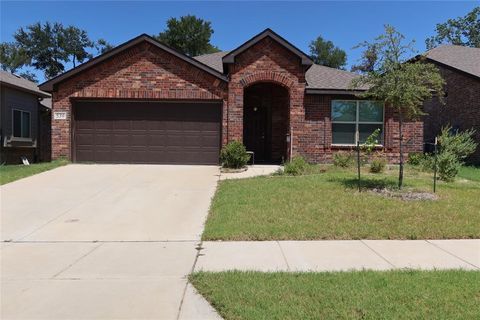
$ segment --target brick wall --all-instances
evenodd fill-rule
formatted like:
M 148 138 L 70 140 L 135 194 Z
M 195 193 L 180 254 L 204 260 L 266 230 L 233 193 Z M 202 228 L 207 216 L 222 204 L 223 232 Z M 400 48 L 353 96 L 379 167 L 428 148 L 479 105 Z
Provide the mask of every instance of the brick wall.
M 128 99 L 169 99 L 192 100 L 224 100 L 223 114 L 226 115 L 226 83 L 180 59 L 148 43 L 144 42 L 121 53 L 103 62 L 60 83 L 57 90 L 53 95 L 53 111 L 68 111 L 68 120 L 52 120 L 52 158 L 64 157 L 71 158 L 71 131 L 72 99 L 87 98 Z M 222 124 L 226 126 L 226 117 Z
M 297 56 L 270 38 L 265 38 L 236 57 L 235 64 L 229 65 L 230 81 L 228 87 L 228 141 L 237 140 L 242 141 L 243 135 L 243 111 L 244 89 L 253 84 L 261 82 L 268 82 L 275 83 L 284 87 L 289 91 L 290 125 L 295 131 L 299 131 L 303 129 L 304 110 L 303 103 L 305 88 L 305 70 Z M 297 145 L 293 145 L 293 153 L 296 154 L 300 152 Z
M 333 154 L 337 152 L 353 151 L 354 147 L 340 147 L 332 146 L 331 101 L 335 99 L 355 99 L 355 96 L 310 95 L 306 95 L 305 100 L 305 119 L 304 130 L 296 133 L 294 132 L 294 141 L 299 144 L 303 154 L 310 162 L 331 162 Z M 398 116 L 393 109 L 387 107 L 385 110 L 384 137 L 384 148 L 382 149 L 391 164 L 399 162 L 399 129 Z M 404 154 L 411 152 L 421 152 L 423 149 L 423 123 L 420 121 L 406 121 L 403 128 L 404 140 Z
M 442 127 L 449 124 L 456 129 L 465 130 L 472 128 L 476 130 L 475 138 L 476 142 L 480 144 L 480 79 L 466 74 L 457 70 L 438 65 L 440 71 L 446 82 L 445 92 L 446 96 L 444 100 L 445 104 L 443 105 L 435 98 L 429 101 L 424 104 L 424 111 L 429 114 L 424 117 L 424 134 L 426 142 L 432 142 L 439 133 Z M 480 164 L 480 147 L 477 147 L 475 154 L 467 160 L 471 163 Z

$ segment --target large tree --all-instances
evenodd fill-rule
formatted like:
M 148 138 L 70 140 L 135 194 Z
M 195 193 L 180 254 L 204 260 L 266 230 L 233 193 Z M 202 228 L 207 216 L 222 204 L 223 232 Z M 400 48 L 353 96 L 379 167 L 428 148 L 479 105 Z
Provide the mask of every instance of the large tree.
M 190 56 L 194 56 L 221 51 L 210 43 L 211 36 L 214 32 L 209 21 L 206 21 L 193 15 L 186 15 L 188 16 L 183 16 L 178 20 L 175 18 L 170 18 L 167 22 L 167 28 L 164 32 L 160 32 L 155 38 L 164 43 L 181 52 Z
M 64 48 L 64 26 L 60 23 L 52 23 L 47 22 L 44 24 L 36 23 L 28 26 L 25 28 L 20 28 L 14 35 L 17 45 L 26 52 L 30 60 L 30 65 L 36 69 L 44 72 L 45 78 L 51 78 L 61 73 L 65 70 L 64 63 L 68 61 L 68 54 Z
M 320 36 L 309 44 L 310 51 L 310 56 L 313 61 L 317 64 L 339 69 L 343 69 L 346 64 L 347 57 L 345 51 L 335 46 L 332 41 L 327 41 Z
M 9 43 L 5 42 L 0 44 L 0 61 L 1 69 L 5 71 L 10 71 L 8 72 L 14 73 L 25 65 L 29 63 L 28 57 L 25 51 L 20 48 L 14 43 Z
M 92 59 L 93 55 L 86 50 L 94 47 L 94 43 L 88 36 L 87 32 L 78 28 L 74 26 L 69 26 L 63 29 L 63 41 L 62 45 L 63 49 L 68 56 L 68 60 L 72 62 L 74 68 L 77 63 L 82 63 L 86 60 Z
M 426 45 L 429 50 L 442 44 L 449 44 L 473 47 L 480 48 L 480 7 L 475 7 L 472 11 L 466 14 L 465 16 L 454 19 L 449 19 L 445 22 L 436 25 L 436 35 L 426 39 Z
M 411 60 L 410 56 L 414 53 L 413 42 L 405 43 L 405 37 L 391 26 L 386 25 L 384 34 L 379 36 L 371 43 L 365 42 L 361 45 L 368 49 L 372 46 L 376 48 L 378 56 L 378 62 L 373 70 L 355 79 L 351 85 L 355 88 L 361 86 L 367 86 L 368 90 L 359 96 L 384 101 L 386 107 L 394 108 L 398 116 L 399 130 L 399 172 L 398 187 L 402 189 L 403 183 L 404 160 L 403 149 L 403 124 L 405 120 L 414 119 L 423 115 L 422 106 L 424 101 L 431 98 L 435 94 L 439 99 L 443 99 L 443 91 L 444 81 L 436 67 L 432 64 L 426 63 L 423 59 Z

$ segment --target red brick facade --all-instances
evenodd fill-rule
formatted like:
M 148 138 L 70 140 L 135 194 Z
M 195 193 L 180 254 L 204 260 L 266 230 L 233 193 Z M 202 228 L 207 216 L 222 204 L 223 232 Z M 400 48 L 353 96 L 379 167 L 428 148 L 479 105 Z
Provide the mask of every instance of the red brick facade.
M 290 129 L 293 136 L 292 155 L 302 155 L 312 162 L 331 162 L 332 154 L 338 150 L 331 146 L 331 134 L 330 109 L 332 96 L 324 95 L 306 95 L 305 67 L 300 62 L 300 58 L 272 39 L 265 38 L 237 56 L 234 63 L 228 65 L 228 83 L 150 44 L 145 42 L 130 48 L 110 58 L 59 83 L 53 94 L 53 111 L 68 111 L 68 120 L 52 120 L 52 158 L 71 157 L 72 105 L 76 99 L 123 99 L 162 100 L 168 99 L 185 100 L 212 100 L 223 101 L 222 130 L 222 144 L 235 140 L 243 141 L 244 90 L 258 83 L 271 83 L 285 88 L 288 92 L 288 99 L 284 113 L 279 112 L 272 119 L 272 152 L 277 157 L 288 157 L 289 152 L 285 137 Z M 392 111 L 387 109 L 385 113 L 385 150 L 390 160 L 395 163 L 398 159 L 398 123 Z M 423 129 L 422 122 L 406 123 L 405 128 L 407 151 L 422 151 Z
M 432 99 L 424 104 L 424 111 L 429 114 L 424 117 L 424 133 L 426 142 L 432 142 L 439 133 L 442 127 L 450 124 L 454 129 L 465 130 L 472 128 L 476 130 L 475 139 L 480 145 L 480 79 L 457 70 L 439 65 L 437 66 L 446 82 L 445 91 L 446 95 L 443 106 L 437 99 Z M 471 163 L 480 164 L 480 147 L 477 147 L 476 153 L 467 160 Z

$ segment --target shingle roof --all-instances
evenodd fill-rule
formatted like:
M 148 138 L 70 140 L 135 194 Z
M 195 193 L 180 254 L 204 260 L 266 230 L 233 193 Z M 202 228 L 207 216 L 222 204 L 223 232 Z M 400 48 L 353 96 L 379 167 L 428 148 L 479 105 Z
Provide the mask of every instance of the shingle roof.
M 9 86 L 14 87 L 20 90 L 29 92 L 36 95 L 40 97 L 51 97 L 48 93 L 42 91 L 38 88 L 37 84 L 21 77 L 13 74 L 6 71 L 0 70 L 0 81 L 1 83 Z
M 443 45 L 426 52 L 425 55 L 428 59 L 444 64 L 475 76 L 480 78 L 480 48 L 475 48 L 453 45 Z
M 353 78 L 358 77 L 358 75 L 354 73 L 332 68 L 314 64 L 306 71 L 307 89 L 341 90 L 350 90 L 350 83 Z M 195 57 L 194 58 L 203 63 L 215 69 L 220 72 L 223 72 L 222 58 L 230 52 L 228 51 L 224 51 L 211 54 L 207 54 Z
M 231 52 L 229 51 L 220 51 L 222 52 L 218 52 L 210 54 L 206 54 L 194 57 L 194 59 L 195 59 L 201 62 L 206 65 L 207 65 L 216 70 L 223 73 L 223 67 L 222 58 L 229 53 Z

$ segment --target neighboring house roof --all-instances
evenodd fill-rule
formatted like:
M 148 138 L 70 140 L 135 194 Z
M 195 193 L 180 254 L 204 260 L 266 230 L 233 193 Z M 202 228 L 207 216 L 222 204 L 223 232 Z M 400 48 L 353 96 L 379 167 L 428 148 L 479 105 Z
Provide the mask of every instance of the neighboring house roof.
M 460 70 L 464 72 L 475 76 L 480 78 L 480 48 L 474 48 L 462 46 L 454 45 L 443 45 L 428 51 L 424 54 L 426 58 L 444 65 Z
M 234 63 L 235 59 L 235 56 L 243 52 L 249 48 L 262 40 L 267 37 L 269 37 L 273 39 L 289 50 L 300 58 L 302 65 L 306 65 L 309 66 L 313 64 L 312 59 L 306 54 L 302 51 L 297 48 L 289 42 L 269 28 L 268 28 L 258 34 L 235 49 L 230 52 L 222 58 L 223 63 Z
M 351 80 L 358 76 L 357 74 L 350 72 L 324 66 L 314 64 L 306 71 L 307 92 L 312 93 L 332 93 L 348 91 L 360 91 L 367 88 L 360 88 L 356 90 L 352 90 L 350 87 Z M 222 58 L 227 55 L 231 51 L 223 51 L 225 52 L 220 52 L 198 56 L 194 58 L 207 65 L 223 73 L 223 67 Z
M 122 44 L 109 51 L 94 58 L 85 63 L 82 64 L 43 83 L 39 86 L 41 89 L 49 92 L 53 91 L 54 85 L 69 78 L 78 73 L 89 68 L 125 50 L 145 41 L 173 55 L 182 60 L 187 62 L 204 71 L 205 71 L 222 80 L 228 81 L 227 77 L 220 72 L 166 45 L 146 34 L 143 34 Z
M 40 90 L 36 83 L 33 82 L 11 73 L 6 71 L 0 70 L 0 84 L 7 86 L 36 95 L 36 96 L 44 98 L 50 97 L 50 94 L 47 93 Z
M 41 100 L 40 103 L 42 106 L 48 109 L 51 109 L 52 107 L 52 99 L 50 98 L 45 98 Z

